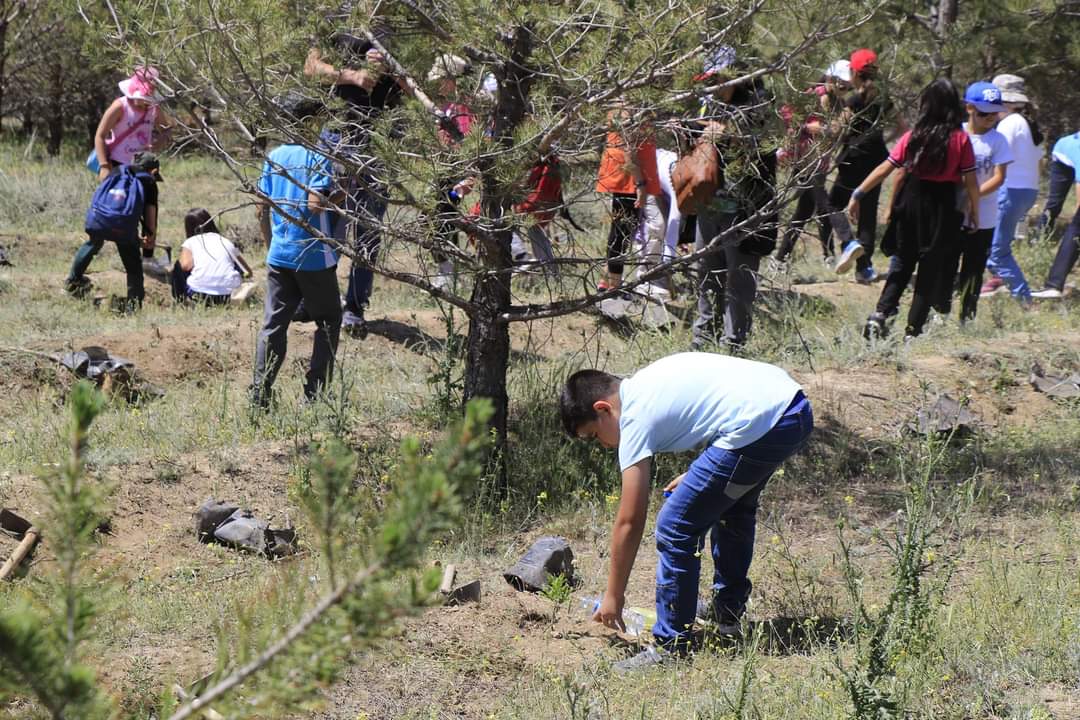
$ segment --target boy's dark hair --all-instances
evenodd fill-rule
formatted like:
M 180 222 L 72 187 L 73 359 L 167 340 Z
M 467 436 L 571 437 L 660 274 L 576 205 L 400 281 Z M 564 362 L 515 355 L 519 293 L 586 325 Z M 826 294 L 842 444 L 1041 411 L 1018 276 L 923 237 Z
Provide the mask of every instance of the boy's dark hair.
M 209 212 L 204 208 L 195 208 L 188 211 L 184 218 L 185 232 L 185 236 L 188 238 L 205 233 L 219 233 L 217 226 Z
M 598 418 L 593 403 L 609 396 L 618 389 L 622 378 L 596 369 L 586 369 L 574 373 L 568 378 L 560 395 L 559 401 L 561 418 L 564 429 L 573 438 L 577 438 L 577 432 L 581 425 Z

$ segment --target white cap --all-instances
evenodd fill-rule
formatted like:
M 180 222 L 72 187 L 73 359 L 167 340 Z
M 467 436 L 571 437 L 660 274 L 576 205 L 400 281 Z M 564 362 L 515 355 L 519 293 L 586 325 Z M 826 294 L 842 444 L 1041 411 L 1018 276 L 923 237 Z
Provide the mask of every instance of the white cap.
M 460 77 L 468 71 L 470 66 L 467 60 L 459 56 L 451 54 L 442 54 L 437 57 L 432 67 L 427 76 L 427 82 L 434 82 L 446 78 L 454 79 Z
M 824 75 L 846 82 L 851 82 L 851 68 L 850 61 L 846 59 L 841 59 L 832 63 L 825 71 Z

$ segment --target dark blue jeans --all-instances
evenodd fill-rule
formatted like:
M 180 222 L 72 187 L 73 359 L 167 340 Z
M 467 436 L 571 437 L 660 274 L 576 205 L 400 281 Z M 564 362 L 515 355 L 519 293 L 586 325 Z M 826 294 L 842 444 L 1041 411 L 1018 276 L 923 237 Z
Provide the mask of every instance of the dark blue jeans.
M 1080 209 L 1078 209 L 1068 226 L 1061 241 L 1054 261 L 1047 278 L 1046 287 L 1063 291 L 1066 283 L 1066 278 L 1075 266 L 1080 255 Z
M 1055 159 L 1049 163 L 1049 188 L 1043 212 L 1039 217 L 1033 229 L 1035 233 L 1041 233 L 1048 224 L 1052 228 L 1066 201 L 1070 190 L 1077 179 L 1075 169 Z
M 364 309 L 369 303 L 374 277 L 371 267 L 377 259 L 381 241 L 381 231 L 377 226 L 382 223 L 387 209 L 386 189 L 374 178 L 367 176 L 360 179 L 347 195 L 346 208 L 349 216 L 357 219 L 347 223 L 352 229 L 353 248 L 357 256 L 352 260 L 345 300 L 346 323 L 363 316 Z
M 685 477 L 659 512 L 656 523 L 656 541 L 659 554 L 656 594 L 657 619 L 652 632 L 659 645 L 673 647 L 685 644 L 695 617 L 700 573 L 700 557 L 706 531 L 710 534 L 712 556 L 715 569 L 713 579 L 714 604 L 721 615 L 736 619 L 743 613 L 752 585 L 748 575 L 753 553 L 759 496 L 767 481 L 781 464 L 802 447 L 813 428 L 813 413 L 809 402 L 800 390 L 782 417 L 765 436 L 745 447 L 733 451 L 710 446 L 692 463 Z

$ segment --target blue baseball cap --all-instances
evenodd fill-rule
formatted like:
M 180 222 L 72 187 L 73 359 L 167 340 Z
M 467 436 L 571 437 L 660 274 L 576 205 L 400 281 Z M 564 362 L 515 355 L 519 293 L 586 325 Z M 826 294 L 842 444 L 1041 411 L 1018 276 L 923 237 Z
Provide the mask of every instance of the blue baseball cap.
M 980 112 L 1000 112 L 1005 110 L 1002 100 L 1002 91 L 997 86 L 990 82 L 980 81 L 972 84 L 967 87 L 964 98 L 965 102 L 975 106 Z

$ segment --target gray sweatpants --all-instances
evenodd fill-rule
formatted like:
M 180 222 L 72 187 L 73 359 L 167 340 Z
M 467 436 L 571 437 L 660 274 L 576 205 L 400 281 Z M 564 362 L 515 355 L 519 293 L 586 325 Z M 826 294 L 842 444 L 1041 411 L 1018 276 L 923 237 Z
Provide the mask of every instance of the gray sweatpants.
M 694 348 L 698 348 L 710 343 L 725 342 L 736 346 L 744 343 L 752 325 L 752 306 L 756 296 L 757 284 L 756 274 L 760 263 L 760 256 L 739 251 L 738 244 L 745 234 L 736 232 L 725 238 L 715 250 L 703 256 L 698 263 L 699 294 L 697 315 L 692 328 Z M 695 250 L 700 250 L 736 222 L 736 215 L 703 212 L 698 214 Z M 723 334 L 719 332 L 718 315 L 723 315 Z
M 312 400 L 331 377 L 341 327 L 342 311 L 335 267 L 317 271 L 297 271 L 267 265 L 267 286 L 263 327 L 258 336 L 252 392 L 253 401 L 264 404 L 269 401 L 271 389 L 286 355 L 288 327 L 299 304 L 302 300 L 307 313 L 317 324 L 311 358 L 304 385 L 305 396 Z

